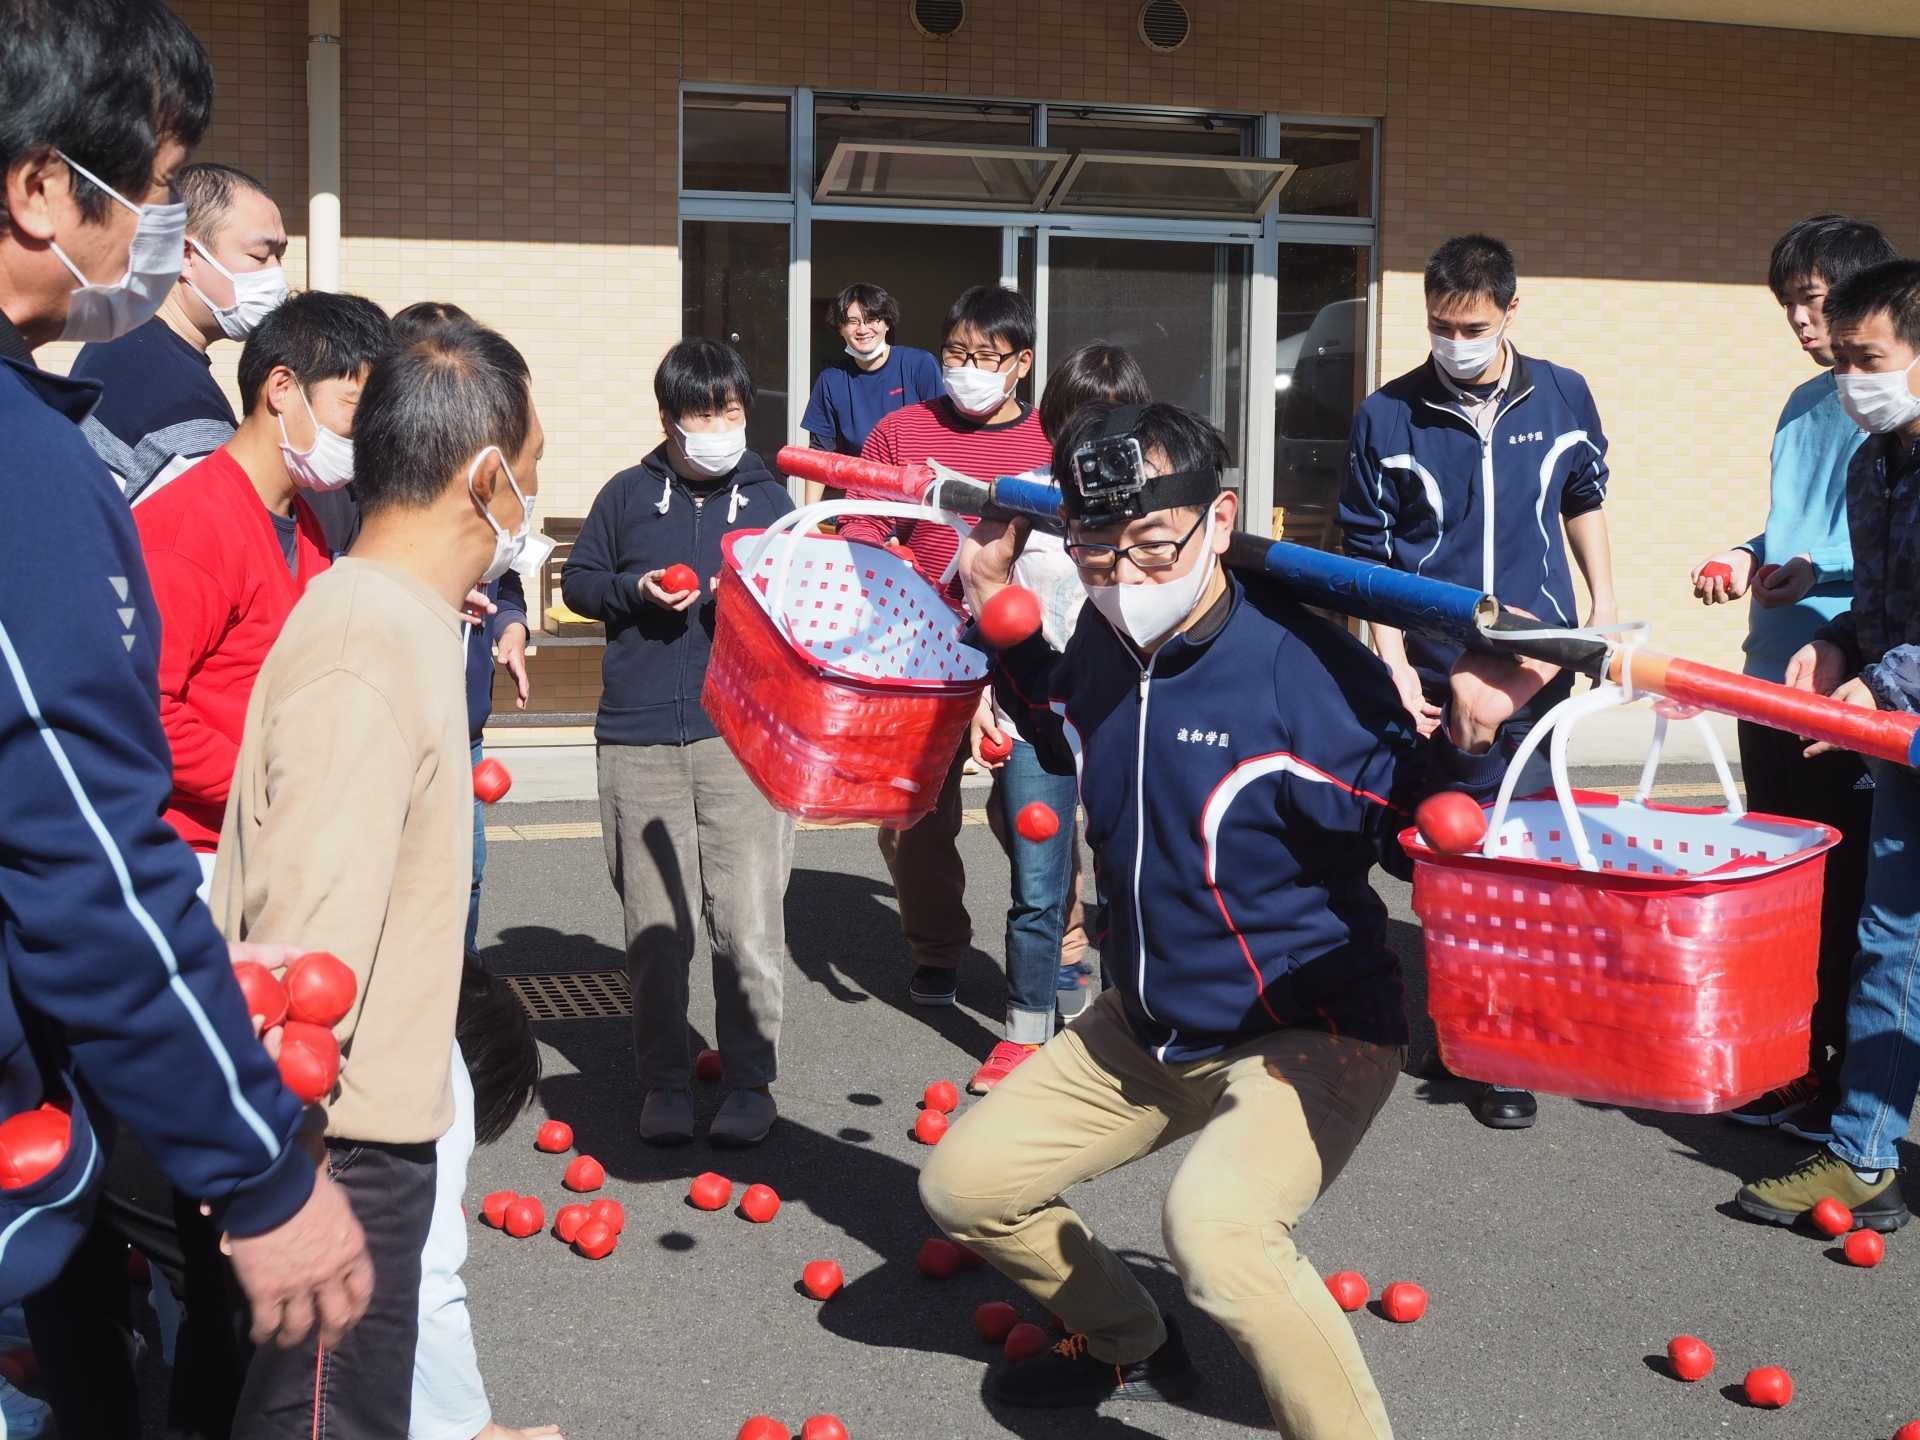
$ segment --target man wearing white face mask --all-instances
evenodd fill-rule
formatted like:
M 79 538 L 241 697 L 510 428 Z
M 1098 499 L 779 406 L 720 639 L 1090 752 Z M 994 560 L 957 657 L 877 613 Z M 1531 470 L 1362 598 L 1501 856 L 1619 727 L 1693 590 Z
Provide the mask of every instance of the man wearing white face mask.
M 723 741 L 701 703 L 714 626 L 713 583 L 722 570 L 722 541 L 732 531 L 764 528 L 794 507 L 783 485 L 745 444 L 754 383 L 739 353 L 718 341 L 693 336 L 671 347 L 653 377 L 664 440 L 636 466 L 615 475 L 596 497 L 563 572 L 563 596 L 571 610 L 606 622 L 602 693 L 595 726 L 600 804 L 608 871 L 622 903 L 637 1068 L 645 1095 L 636 1127 L 643 1143 L 674 1146 L 693 1139 L 693 1054 L 687 1016 L 696 913 L 705 921 L 712 958 L 717 1047 L 723 1059 L 725 1095 L 708 1131 L 711 1142 L 735 1147 L 760 1143 L 778 1119 L 773 1085 L 783 1007 L 784 898 L 792 861 L 792 820 L 772 808 Z M 692 571 L 692 589 L 666 583 L 675 565 Z
M 495 332 L 454 323 L 377 362 L 367 380 L 354 424 L 355 486 L 364 522 L 351 550 L 313 583 L 294 609 L 254 685 L 221 838 L 212 904 L 229 936 L 306 935 L 353 967 L 360 982 L 357 1008 L 334 1029 L 345 1053 L 337 1089 L 325 1102 L 327 1160 L 368 1221 L 376 1277 L 365 1329 L 320 1357 L 312 1347 L 256 1349 L 235 1422 L 236 1435 L 405 1436 L 412 1392 L 423 1252 L 435 1202 L 435 1142 L 453 1122 L 451 1067 L 470 867 L 471 793 L 460 606 L 471 587 L 510 564 L 534 502 L 544 441 L 523 356 Z
M 389 318 L 376 304 L 356 296 L 310 291 L 277 308 L 247 342 L 238 371 L 246 416 L 231 439 L 133 511 L 163 624 L 160 670 L 161 713 L 174 763 L 174 788 L 166 818 L 196 851 L 209 878 L 255 676 L 297 601 L 332 558 L 308 497 L 344 485 L 352 476 L 351 430 L 359 396 L 372 366 L 394 347 Z
M 996 657 L 995 690 L 1049 770 L 1077 774 L 1110 930 L 1103 957 L 1113 988 L 956 1122 L 923 1169 L 919 1192 L 932 1218 L 1056 1314 L 1069 1334 L 1052 1350 L 1002 1369 L 988 1385 L 1005 1404 L 1091 1408 L 1109 1399 L 1180 1398 L 1199 1383 L 1179 1333 L 1131 1273 L 1062 1198 L 1062 1191 L 1196 1135 L 1163 1206 L 1166 1251 L 1195 1303 L 1222 1326 L 1255 1369 L 1282 1434 L 1302 1440 L 1390 1436 L 1384 1407 L 1350 1327 L 1291 1236 L 1300 1219 L 1345 1165 L 1394 1087 L 1409 1034 L 1385 907 L 1366 882 L 1375 860 L 1409 873 L 1396 836 L 1423 795 L 1449 785 L 1490 796 L 1502 774 L 1497 729 L 1540 684 L 1540 671 L 1496 657 L 1466 656 L 1453 669 L 1444 734 L 1421 739 L 1379 660 L 1264 577 L 1230 576 L 1220 565 L 1238 514 L 1238 495 L 1222 489 L 1226 444 L 1205 418 L 1169 405 L 1083 408 L 1058 435 L 1068 544 L 1090 599 L 1061 655 L 1036 635 Z M 983 521 L 963 550 L 970 587 L 983 604 L 1008 584 L 1022 529 Z
M 1514 257 L 1506 245 L 1487 235 L 1448 239 L 1430 258 L 1424 276 L 1431 358 L 1369 396 L 1355 416 L 1339 513 L 1347 553 L 1494 594 L 1505 604 L 1553 625 L 1610 624 L 1617 618 L 1604 502 L 1608 486 L 1607 443 L 1589 387 L 1577 372 L 1518 352 L 1509 336 L 1519 305 Z M 1457 644 L 1374 624 L 1372 639 L 1423 734 L 1436 728 Z M 1524 1129 L 1537 1118 L 1537 1102 L 1528 1091 L 1487 1087 L 1474 1102 L 1475 1116 L 1491 1128 Z M 1558 676 L 1504 731 L 1502 743 L 1512 752 L 1540 717 L 1572 691 L 1572 674 Z M 1578 616 L 1567 554 L 1569 547 L 1590 592 L 1589 610 Z M 1520 794 L 1548 783 L 1545 749 L 1531 760 Z
M 183 167 L 174 183 L 186 213 L 178 282 L 169 285 L 155 317 L 120 337 L 83 346 L 70 373 L 103 385 L 102 403 L 82 426 L 89 443 L 121 481 L 131 502 L 150 495 L 225 442 L 238 422 L 210 368 L 209 347 L 223 338 L 244 341 L 288 294 L 282 262 L 288 241 L 278 208 L 257 181 L 230 166 L 202 163 Z
M 857 456 L 878 420 L 906 406 L 938 398 L 943 391 L 939 363 L 926 351 L 893 343 L 901 319 L 895 299 L 880 285 L 855 282 L 839 292 L 829 308 L 828 321 L 843 345 L 845 358 L 835 358 L 817 377 L 801 422 L 811 447 Z M 808 503 L 815 503 L 825 491 L 818 482 L 808 482 Z

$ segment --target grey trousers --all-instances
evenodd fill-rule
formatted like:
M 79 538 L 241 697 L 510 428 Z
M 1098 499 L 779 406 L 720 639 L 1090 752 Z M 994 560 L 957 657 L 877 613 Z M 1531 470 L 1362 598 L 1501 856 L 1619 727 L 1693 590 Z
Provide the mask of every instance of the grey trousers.
M 728 1089 L 769 1085 L 776 1076 L 785 953 L 784 898 L 792 863 L 794 825 L 756 790 L 723 740 L 709 737 L 686 745 L 599 745 L 596 756 L 605 851 L 614 887 L 622 899 L 628 970 L 634 1001 L 633 1036 L 642 1088 L 687 1088 L 693 1060 L 688 1021 L 689 974 L 695 949 L 693 898 L 697 896 L 712 955 L 717 1037 Z

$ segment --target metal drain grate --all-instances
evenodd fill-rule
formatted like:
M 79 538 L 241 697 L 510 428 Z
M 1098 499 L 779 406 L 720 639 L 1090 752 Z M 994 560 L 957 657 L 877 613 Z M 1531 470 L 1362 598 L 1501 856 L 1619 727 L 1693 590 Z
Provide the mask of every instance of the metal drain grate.
M 533 1021 L 620 1018 L 632 1014 L 631 995 L 627 974 L 618 970 L 509 976 L 504 981 Z

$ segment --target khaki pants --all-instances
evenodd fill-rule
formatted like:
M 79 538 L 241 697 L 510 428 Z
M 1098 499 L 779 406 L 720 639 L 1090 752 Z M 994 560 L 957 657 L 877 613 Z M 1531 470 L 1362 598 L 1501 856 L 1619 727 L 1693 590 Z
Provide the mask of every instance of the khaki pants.
M 603 835 L 610 876 L 622 901 L 628 969 L 633 998 L 633 1036 L 642 1088 L 684 1089 L 690 1084 L 693 1061 L 688 1023 L 689 973 L 695 949 L 694 906 L 696 896 L 712 954 L 717 1047 L 723 1056 L 727 1088 L 753 1088 L 773 1082 L 783 1001 L 784 899 L 792 863 L 794 824 L 765 800 L 721 738 L 706 738 L 683 745 L 600 745 L 596 754 Z
M 1164 1243 L 1193 1303 L 1222 1326 L 1257 1372 L 1280 1431 L 1291 1440 L 1390 1440 L 1390 1425 L 1349 1323 L 1291 1237 L 1291 1229 L 1341 1170 L 1393 1088 L 1404 1051 L 1312 1030 L 1285 1030 L 1207 1060 L 1172 1067 L 1157 1062 L 1128 1029 L 1116 992 L 1109 992 L 967 1113 L 934 1151 L 919 1185 L 928 1213 L 950 1236 L 972 1247 L 1087 1339 L 1090 1354 L 1121 1365 L 1147 1357 L 1163 1343 L 1167 1332 L 1152 1300 L 1124 1263 L 1094 1237 L 1060 1194 L 1196 1132 L 1199 1138 L 1172 1183 L 1162 1215 Z
M 961 780 L 969 751 L 963 746 L 951 764 L 934 809 L 907 830 L 879 829 L 879 849 L 895 888 L 903 933 L 915 964 L 956 970 L 971 949 L 972 926 L 965 904 L 965 871 L 956 843 L 962 824 Z

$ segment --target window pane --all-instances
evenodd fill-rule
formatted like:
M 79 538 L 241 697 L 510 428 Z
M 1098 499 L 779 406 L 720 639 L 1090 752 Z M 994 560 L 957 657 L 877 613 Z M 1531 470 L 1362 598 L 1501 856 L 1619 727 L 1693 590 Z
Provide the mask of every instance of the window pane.
M 837 147 L 844 141 L 941 144 L 965 146 L 1031 147 L 1034 139 L 1034 109 L 1029 106 L 923 101 L 886 101 L 843 96 L 819 96 L 815 105 L 816 150 L 814 183 L 817 187 Z
M 830 159 L 815 198 L 822 202 L 931 205 L 950 207 L 1036 209 L 1065 162 L 1065 155 L 1040 150 L 928 145 L 898 145 L 844 142 Z
M 1373 143 L 1370 129 L 1348 127 L 1282 124 L 1281 157 L 1300 167 L 1278 197 L 1279 210 L 1285 213 L 1368 217 L 1371 213 Z
M 682 189 L 789 194 L 789 103 L 785 97 L 688 93 L 684 98 Z
M 1278 511 L 1276 531 L 1282 538 L 1325 548 L 1331 546 L 1349 433 L 1355 412 L 1367 389 L 1367 297 L 1370 252 L 1366 247 L 1283 245 L 1279 247 L 1274 502 Z
M 1252 154 L 1253 121 L 1239 117 L 1153 117 L 1052 106 L 1047 115 L 1047 144 L 1053 148 L 1200 155 L 1230 158 Z
M 1275 186 L 1286 177 L 1287 166 L 1271 161 L 1157 161 L 1147 157 L 1110 157 L 1083 153 L 1063 181 L 1047 208 L 1059 212 L 1164 214 L 1256 219 L 1271 201 Z
M 686 220 L 682 225 L 683 336 L 706 336 L 732 345 L 745 361 L 757 392 L 748 421 L 748 444 L 771 466 L 786 434 L 788 380 L 787 339 L 789 243 L 786 224 Z
M 1073 348 L 1098 339 L 1122 346 L 1142 365 L 1155 397 L 1208 415 L 1225 432 L 1232 458 L 1227 478 L 1232 488 L 1240 488 L 1245 444 L 1245 359 L 1251 251 L 1245 246 L 1053 235 L 1049 243 L 1048 358 L 1056 366 Z

